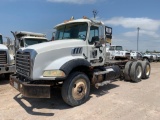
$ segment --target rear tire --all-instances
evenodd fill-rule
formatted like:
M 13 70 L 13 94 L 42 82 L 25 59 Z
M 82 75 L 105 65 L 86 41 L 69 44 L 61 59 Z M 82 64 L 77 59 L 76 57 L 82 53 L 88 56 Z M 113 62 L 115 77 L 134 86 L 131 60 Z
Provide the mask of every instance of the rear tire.
M 145 61 L 141 61 L 142 67 L 142 78 L 145 79 L 149 78 L 151 70 L 151 67 L 149 62 Z
M 126 81 L 130 81 L 131 80 L 130 75 L 130 70 L 133 62 L 132 61 L 128 61 L 125 66 L 124 73 L 124 78 Z
M 131 80 L 134 82 L 140 82 L 142 77 L 142 66 L 141 62 L 133 62 L 131 67 L 130 74 Z
M 62 94 L 61 92 L 63 100 L 69 105 L 72 106 L 77 106 L 82 104 L 86 102 L 89 97 L 90 89 L 90 83 L 89 79 L 84 73 L 80 72 L 75 72 L 71 73 L 69 77 L 64 81 L 62 88 Z

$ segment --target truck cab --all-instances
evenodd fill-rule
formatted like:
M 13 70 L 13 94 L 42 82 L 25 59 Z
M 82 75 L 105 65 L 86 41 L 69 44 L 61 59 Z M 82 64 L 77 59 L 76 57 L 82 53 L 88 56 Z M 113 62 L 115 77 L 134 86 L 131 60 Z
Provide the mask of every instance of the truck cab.
M 0 75 L 4 74 L 6 78 L 8 78 L 10 74 L 15 72 L 14 59 L 13 55 L 9 53 L 9 50 L 7 46 L 3 44 L 3 37 L 1 33 L 0 36 Z
M 15 31 L 17 32 L 12 32 L 13 36 L 14 34 L 15 40 L 15 45 L 16 51 L 20 48 L 25 47 L 36 44 L 44 42 L 47 42 L 48 41 L 45 34 L 39 33 L 30 32 L 26 31 Z

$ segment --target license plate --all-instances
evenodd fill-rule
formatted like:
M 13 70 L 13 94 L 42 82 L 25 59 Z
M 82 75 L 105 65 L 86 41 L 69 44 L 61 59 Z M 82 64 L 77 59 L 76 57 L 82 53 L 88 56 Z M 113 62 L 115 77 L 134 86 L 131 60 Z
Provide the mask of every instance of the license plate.
M 18 89 L 18 83 L 14 82 L 14 88 Z

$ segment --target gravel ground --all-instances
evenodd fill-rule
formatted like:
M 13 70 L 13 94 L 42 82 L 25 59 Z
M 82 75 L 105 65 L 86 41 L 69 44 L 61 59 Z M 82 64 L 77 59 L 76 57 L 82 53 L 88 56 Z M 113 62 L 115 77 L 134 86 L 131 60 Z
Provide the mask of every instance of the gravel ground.
M 112 120 L 160 120 L 160 63 L 151 63 L 152 69 L 151 74 L 149 79 L 142 81 L 138 83 L 134 83 L 122 81 L 116 81 L 106 86 L 100 87 L 97 91 L 96 87 L 91 89 L 90 99 L 84 104 L 80 106 L 72 108 L 64 103 L 62 99 L 60 94 L 60 90 L 58 89 L 53 90 L 52 98 L 48 99 L 35 99 L 25 98 L 21 96 L 18 91 L 13 88 L 9 85 L 9 81 L 2 78 L 0 78 L 0 120 L 45 120 L 75 120 L 107 120 L 105 119 Z

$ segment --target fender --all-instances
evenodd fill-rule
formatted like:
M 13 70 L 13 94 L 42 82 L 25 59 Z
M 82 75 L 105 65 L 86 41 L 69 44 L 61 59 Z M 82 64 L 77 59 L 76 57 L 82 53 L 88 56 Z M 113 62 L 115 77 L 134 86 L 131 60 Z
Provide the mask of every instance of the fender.
M 60 70 L 64 71 L 66 73 L 67 77 L 69 73 L 75 68 L 79 66 L 87 66 L 88 67 L 92 65 L 87 61 L 87 60 L 79 58 L 75 59 L 74 59 L 67 62 L 61 66 Z

